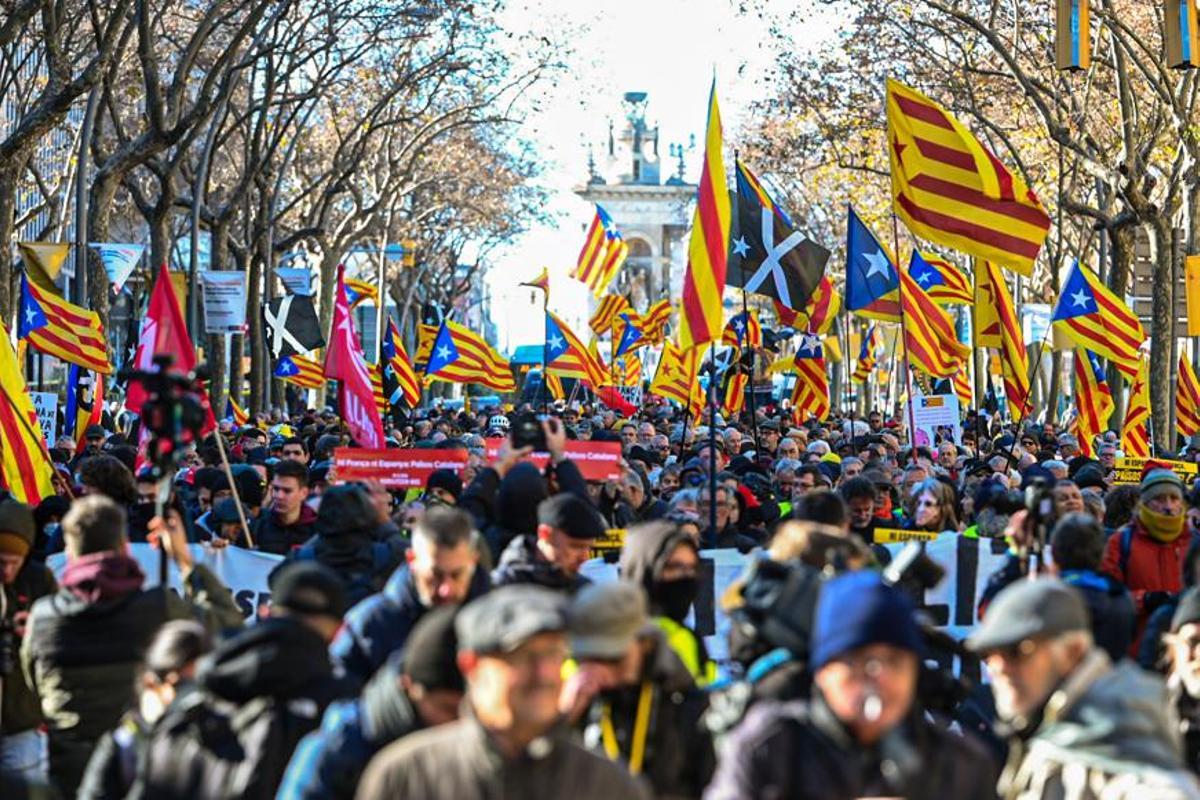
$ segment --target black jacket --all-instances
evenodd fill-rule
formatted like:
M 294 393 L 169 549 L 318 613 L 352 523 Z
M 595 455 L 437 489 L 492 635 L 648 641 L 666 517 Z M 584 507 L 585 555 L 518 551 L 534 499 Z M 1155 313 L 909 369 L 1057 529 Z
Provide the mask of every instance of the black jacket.
M 730 739 L 705 797 L 709 800 L 741 798 L 792 798 L 796 800 L 839 800 L 875 796 L 895 796 L 918 800 L 948 798 L 962 800 L 995 800 L 997 767 L 978 742 L 943 729 L 916 713 L 872 748 L 857 744 L 816 691 L 811 700 L 781 703 L 768 701 L 756 704 Z
M 554 481 L 559 492 L 570 492 L 588 501 L 587 485 L 577 466 L 568 458 L 548 468 L 544 476 L 530 463 L 517 464 L 501 479 L 494 469 L 486 468 L 480 470 L 459 501 L 459 507 L 470 513 L 489 546 L 493 564 L 498 561 L 504 549 L 513 538 L 537 531 L 537 505 L 549 496 L 547 481 Z
M 531 584 L 558 591 L 563 591 L 573 594 L 591 582 L 581 575 L 569 576 L 565 572 L 542 556 L 538 550 L 536 536 L 524 535 L 513 539 L 502 553 L 498 567 L 492 572 L 492 584 L 497 587 L 513 584 Z
M 701 537 L 701 549 L 736 549 L 742 553 L 747 553 L 758 545 L 757 541 L 739 531 L 735 525 L 729 523 L 719 532 L 714 535 L 712 528 L 704 531 Z
M 643 677 L 652 687 L 651 714 L 646 740 L 642 773 L 649 781 L 659 797 L 700 797 L 714 770 L 715 758 L 712 737 L 701 721 L 709 702 L 707 694 L 698 688 L 688 670 L 660 636 L 656 636 L 653 650 L 648 655 Z M 609 707 L 612 727 L 623 761 L 627 763 L 631 750 L 641 692 L 641 684 L 603 693 L 589 708 L 584 727 L 584 742 L 587 747 L 601 755 L 605 754 L 601 730 L 604 708 Z
M 15 735 L 39 726 L 43 720 L 38 699 L 16 662 L 16 657 L 21 641 L 14 632 L 12 642 L 12 655 L 15 668 L 7 675 L 0 676 L 3 680 L 2 713 L 0 728 L 0 737 Z M 6 620 L 11 622 L 18 613 L 30 611 L 33 604 L 38 598 L 55 593 L 57 586 L 53 573 L 43 562 L 30 558 L 24 563 L 12 583 L 2 587 L 6 597 Z
M 315 533 L 316 514 L 309 505 L 303 504 L 297 522 L 291 525 L 284 525 L 271 509 L 266 509 L 253 524 L 251 531 L 256 549 L 262 552 L 284 555 L 308 541 Z

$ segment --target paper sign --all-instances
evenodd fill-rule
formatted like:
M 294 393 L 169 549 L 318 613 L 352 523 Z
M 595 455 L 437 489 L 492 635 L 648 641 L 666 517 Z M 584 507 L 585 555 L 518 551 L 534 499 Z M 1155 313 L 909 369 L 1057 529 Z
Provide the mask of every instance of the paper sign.
M 876 528 L 873 532 L 873 541 L 877 544 L 890 544 L 913 541 L 934 541 L 938 536 L 937 532 L 888 528 Z
M 312 296 L 311 281 L 312 275 L 309 268 L 281 267 L 275 269 L 275 272 L 289 293 L 300 296 Z
M 58 397 L 56 393 L 44 392 L 30 392 L 41 429 L 49 446 L 53 447 L 56 439 L 57 427 L 57 415 Z
M 468 452 L 464 449 L 364 449 L 343 447 L 334 450 L 334 466 L 337 483 L 361 480 L 378 480 L 387 488 L 404 488 L 423 487 L 430 474 L 436 470 L 448 469 L 460 474 L 467 464 Z
M 622 472 L 619 463 L 621 456 L 621 442 L 600 442 L 568 440 L 565 447 L 565 456 L 576 464 L 585 480 L 592 481 L 620 480 Z M 486 454 L 489 461 L 495 461 L 498 457 L 504 439 L 487 439 L 486 444 Z M 545 453 L 534 453 L 524 459 L 534 464 L 540 469 L 544 469 L 549 460 L 549 455 Z
M 207 271 L 199 273 L 203 290 L 204 320 L 206 332 L 210 334 L 223 334 L 242 333 L 245 328 L 246 298 L 246 274 L 239 271 Z
M 1136 484 L 1140 483 L 1145 465 L 1152 462 L 1154 466 L 1169 469 L 1179 476 L 1186 486 L 1195 480 L 1199 468 L 1196 463 L 1183 461 L 1154 458 L 1143 458 L 1127 457 L 1115 459 L 1115 467 L 1114 484 Z
M 953 394 L 918 396 L 910 404 L 915 443 L 919 446 L 932 446 L 935 442 L 939 428 L 949 429 L 955 444 L 961 444 L 961 428 L 959 404 L 957 396 Z

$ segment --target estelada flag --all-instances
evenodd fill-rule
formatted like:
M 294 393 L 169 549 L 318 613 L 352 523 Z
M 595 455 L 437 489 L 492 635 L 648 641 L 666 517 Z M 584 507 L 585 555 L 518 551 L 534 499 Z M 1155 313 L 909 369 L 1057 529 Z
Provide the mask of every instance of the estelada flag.
M 1149 358 L 1141 357 L 1134 382 L 1130 389 L 1126 413 L 1123 423 L 1121 448 L 1126 457 L 1147 458 L 1151 457 L 1149 424 L 1150 414 L 1150 404 L 1148 378 L 1149 366 Z
M 971 132 L 938 103 L 891 78 L 887 82 L 887 117 L 893 205 L 896 213 L 917 237 L 993 262 L 1029 277 L 1050 228 L 1050 219 L 1035 195 L 1020 177 L 999 161 Z
M 52 478 L 53 470 L 42 436 L 36 412 L 6 328 L 0 322 L 0 482 L 16 500 L 31 506 L 54 494 Z

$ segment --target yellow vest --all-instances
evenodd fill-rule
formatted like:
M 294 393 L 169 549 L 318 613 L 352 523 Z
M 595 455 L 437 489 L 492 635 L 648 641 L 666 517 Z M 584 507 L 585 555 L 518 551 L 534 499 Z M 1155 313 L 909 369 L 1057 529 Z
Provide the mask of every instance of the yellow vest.
M 667 644 L 679 657 L 700 688 L 715 682 L 717 676 L 716 664 L 703 653 L 698 638 L 691 630 L 667 617 L 660 616 L 654 618 L 654 622 L 664 634 Z

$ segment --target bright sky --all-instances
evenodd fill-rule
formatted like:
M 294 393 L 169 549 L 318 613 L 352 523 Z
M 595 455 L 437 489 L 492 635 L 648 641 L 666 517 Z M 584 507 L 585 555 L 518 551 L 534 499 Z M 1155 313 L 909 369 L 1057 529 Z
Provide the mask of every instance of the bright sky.
M 621 98 L 626 91 L 648 92 L 647 122 L 659 125 L 663 179 L 674 172 L 667 151 L 669 143 L 686 143 L 693 133 L 699 145 L 689 165 L 688 180 L 695 182 L 703 139 L 707 96 L 714 69 L 727 143 L 736 141 L 736 133 L 745 123 L 745 111 L 769 81 L 773 62 L 764 23 L 752 16 L 738 16 L 735 0 L 607 0 L 597 4 L 567 0 L 512 0 L 503 22 L 513 32 L 531 31 L 571 44 L 566 68 L 555 84 L 540 85 L 536 110 L 529 114 L 522 135 L 538 144 L 546 166 L 541 181 L 549 190 L 554 224 L 532 230 L 494 258 L 488 278 L 492 291 L 492 315 L 499 328 L 501 352 L 509 352 L 518 345 L 541 343 L 543 335 L 540 293 L 516 286 L 548 265 L 551 276 L 551 308 L 572 323 L 586 313 L 586 288 L 567 277 L 580 248 L 593 209 L 571 191 L 587 178 L 587 145 L 592 144 L 599 158 L 610 118 L 619 130 L 623 121 Z M 813 31 L 813 43 L 831 36 L 832 27 Z

